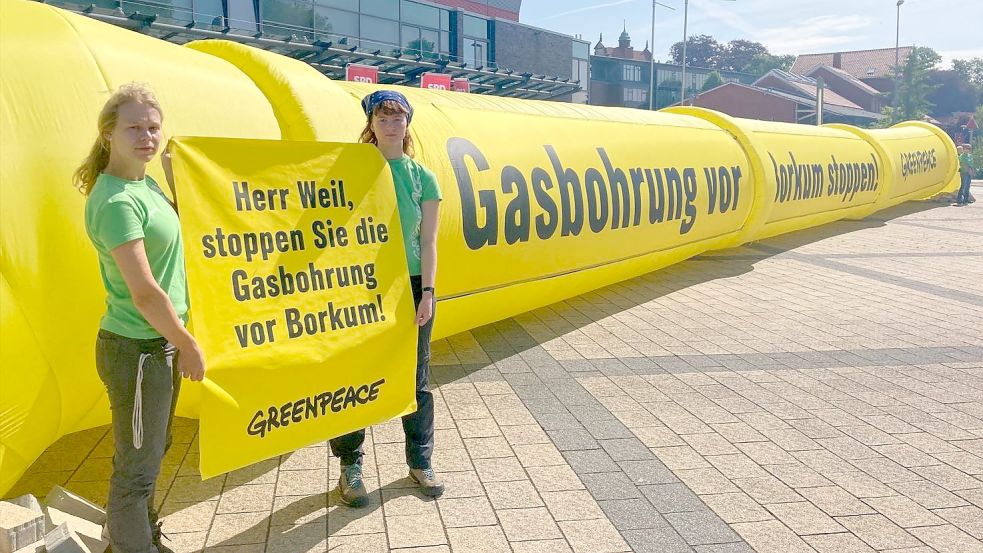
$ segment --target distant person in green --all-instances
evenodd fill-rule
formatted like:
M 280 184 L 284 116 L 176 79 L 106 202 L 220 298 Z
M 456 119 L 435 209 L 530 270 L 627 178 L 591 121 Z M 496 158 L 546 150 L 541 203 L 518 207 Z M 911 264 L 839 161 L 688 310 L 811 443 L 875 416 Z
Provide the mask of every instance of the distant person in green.
M 961 144 L 959 150 L 959 160 L 961 183 L 957 196 L 956 205 L 966 205 L 971 202 L 970 197 L 970 189 L 972 178 L 976 169 L 972 158 L 971 147 L 969 144 Z
M 108 392 L 115 449 L 107 503 L 107 525 L 113 553 L 168 553 L 172 551 L 163 544 L 153 495 L 164 455 L 170 444 L 171 426 L 182 376 L 200 382 L 205 374 L 205 361 L 196 340 L 186 329 L 188 302 L 181 232 L 176 210 L 145 169 L 158 153 L 162 139 L 162 110 L 152 91 L 142 85 L 130 84 L 120 87 L 107 101 L 97 119 L 98 135 L 87 157 L 74 174 L 75 185 L 86 195 L 85 229 L 96 251 L 106 298 L 106 311 L 101 320 L 95 350 L 97 371 Z M 170 165 L 165 153 L 164 171 L 170 181 Z
M 434 445 L 434 401 L 429 386 L 431 349 L 430 344 L 435 303 L 434 288 L 437 264 L 437 233 L 441 193 L 435 176 L 432 171 L 413 159 L 414 147 L 408 127 L 413 118 L 413 108 L 403 94 L 390 90 L 379 90 L 365 97 L 361 102 L 367 121 L 359 142 L 375 144 L 388 162 L 393 178 L 412 291 L 416 306 L 415 323 L 419 327 L 416 370 L 416 393 L 417 411 L 402 417 L 405 439 L 405 455 L 410 477 L 426 496 L 439 497 L 445 488 L 435 474 L 431 462 Z M 361 506 L 368 500 L 361 473 L 365 429 L 330 440 L 332 453 L 342 461 L 339 488 L 342 501 L 349 506 Z

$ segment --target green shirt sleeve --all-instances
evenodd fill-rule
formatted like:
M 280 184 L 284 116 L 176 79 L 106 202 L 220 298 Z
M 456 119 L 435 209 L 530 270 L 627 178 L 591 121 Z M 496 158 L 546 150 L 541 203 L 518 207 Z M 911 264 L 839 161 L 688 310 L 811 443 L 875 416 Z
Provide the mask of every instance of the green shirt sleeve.
M 106 251 L 110 251 L 127 242 L 145 237 L 142 218 L 136 206 L 124 196 L 116 196 L 111 198 L 101 206 L 95 219 L 94 232 L 94 238 L 102 244 Z
M 426 168 L 421 166 L 421 178 L 423 187 L 423 191 L 421 201 L 442 200 L 442 195 L 436 177 L 433 172 Z

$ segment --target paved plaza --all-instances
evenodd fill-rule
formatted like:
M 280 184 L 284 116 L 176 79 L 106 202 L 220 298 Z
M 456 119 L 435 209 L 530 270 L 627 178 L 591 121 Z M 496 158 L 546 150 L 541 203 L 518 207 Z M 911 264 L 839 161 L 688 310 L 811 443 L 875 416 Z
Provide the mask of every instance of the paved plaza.
M 401 426 L 397 420 L 370 429 L 364 470 L 371 503 L 360 510 L 338 504 L 338 463 L 323 443 L 204 482 L 197 473 L 197 421 L 181 418 L 157 488 L 168 536 L 175 551 L 302 553 L 306 552 L 523 553 L 689 552 L 726 553 L 983 552 L 983 201 L 964 208 L 927 202 L 906 204 L 860 221 L 845 221 L 707 255 L 628 281 L 434 343 L 433 376 L 437 406 L 436 468 L 448 487 L 438 501 L 423 498 L 406 477 Z M 68 435 L 48 449 L 8 495 L 31 492 L 43 497 L 52 484 L 61 484 L 97 502 L 105 502 L 112 451 L 111 434 L 106 426 Z

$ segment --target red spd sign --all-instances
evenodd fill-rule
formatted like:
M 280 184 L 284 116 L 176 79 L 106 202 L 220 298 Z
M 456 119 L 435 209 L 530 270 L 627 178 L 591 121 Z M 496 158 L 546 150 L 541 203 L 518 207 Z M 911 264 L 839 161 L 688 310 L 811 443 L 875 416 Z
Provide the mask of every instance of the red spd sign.
M 423 73 L 421 81 L 421 88 L 435 90 L 450 90 L 452 85 L 451 77 L 449 74 L 431 73 Z
M 378 83 L 378 70 L 376 67 L 357 64 L 347 64 L 345 69 L 346 73 L 345 77 L 347 81 L 351 81 L 367 83 Z
M 452 90 L 465 93 L 470 92 L 470 81 L 466 78 L 454 78 L 452 85 Z

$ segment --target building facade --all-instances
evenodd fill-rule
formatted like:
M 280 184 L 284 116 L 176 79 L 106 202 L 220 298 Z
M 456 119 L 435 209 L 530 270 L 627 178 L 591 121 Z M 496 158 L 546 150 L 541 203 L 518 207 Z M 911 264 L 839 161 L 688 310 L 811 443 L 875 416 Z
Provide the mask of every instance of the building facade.
M 737 117 L 790 123 L 817 124 L 817 112 L 821 103 L 822 120 L 825 124 L 835 122 L 866 126 L 881 119 L 882 115 L 867 109 L 844 96 L 841 92 L 858 92 L 854 83 L 833 79 L 821 83 L 815 78 L 774 69 L 750 85 L 734 82 L 730 82 L 695 95 L 688 103 L 722 112 Z M 816 76 L 821 78 L 824 74 L 836 76 L 830 72 L 817 71 Z M 821 102 L 818 94 L 821 88 L 822 92 Z M 874 99 L 866 98 L 869 103 Z
M 594 53 L 590 58 L 590 103 L 594 105 L 615 106 L 648 109 L 650 88 L 653 84 L 650 78 L 653 67 L 655 71 L 654 87 L 655 93 L 653 109 L 659 109 L 678 103 L 680 99 L 682 72 L 681 65 L 662 63 L 652 63 L 652 54 L 647 43 L 642 51 L 635 50 L 631 45 L 631 39 L 626 30 L 620 34 L 617 47 L 604 46 L 602 35 L 594 47 Z M 711 74 L 718 73 L 725 82 L 736 82 L 749 83 L 755 81 L 755 76 L 743 73 L 686 66 L 687 99 L 691 97 L 703 88 Z
M 893 88 L 895 73 L 895 59 L 899 65 L 903 65 L 914 48 L 910 46 L 904 46 L 897 48 L 888 48 L 808 54 L 798 55 L 790 70 L 794 74 L 809 75 L 814 68 L 824 66 L 840 70 L 862 81 L 871 87 L 882 92 L 890 92 Z
M 346 65 L 353 63 L 377 67 L 380 83 L 418 85 L 423 72 L 449 73 L 456 78 L 468 78 L 472 92 L 526 98 L 586 101 L 588 42 L 566 35 L 518 23 L 521 0 L 44 0 L 51 4 L 176 43 L 202 39 L 217 38 L 246 43 L 305 61 L 331 78 L 344 79 Z

